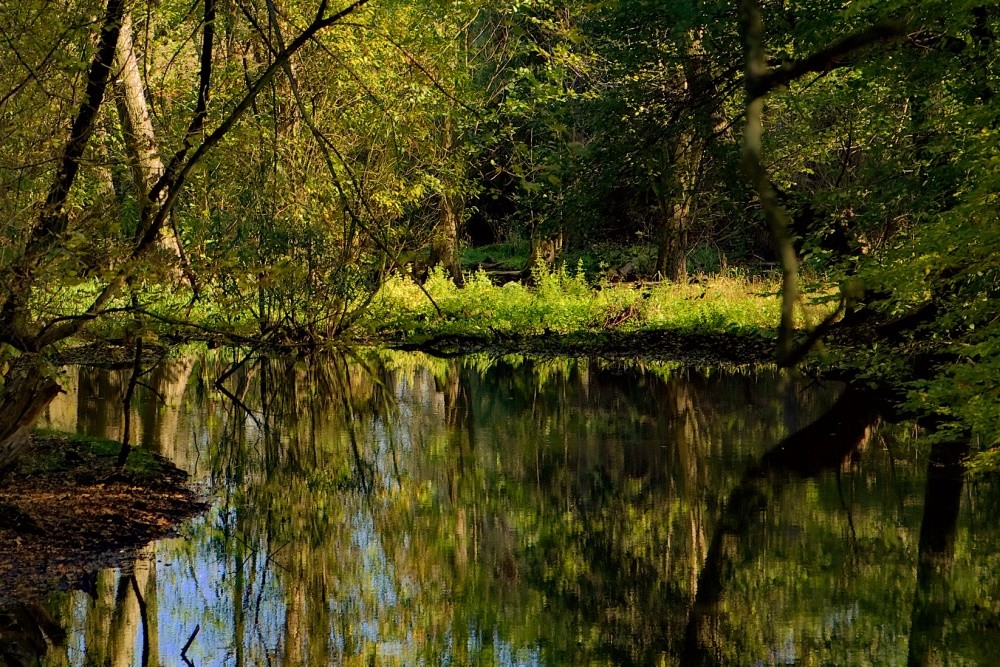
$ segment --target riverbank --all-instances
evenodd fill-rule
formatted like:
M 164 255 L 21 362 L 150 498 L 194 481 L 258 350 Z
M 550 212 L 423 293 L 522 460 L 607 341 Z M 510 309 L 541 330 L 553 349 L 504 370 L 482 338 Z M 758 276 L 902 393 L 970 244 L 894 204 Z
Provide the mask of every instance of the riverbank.
M 0 551 L 0 601 L 28 599 L 54 586 L 62 588 L 80 588 L 84 579 L 99 568 L 122 566 L 135 557 L 136 552 L 150 541 L 174 534 L 183 521 L 205 510 L 207 505 L 187 484 L 187 474 L 165 459 L 144 450 L 134 449 L 124 470 L 116 470 L 117 442 L 43 431 L 32 435 L 36 445 L 0 488 L 0 540 L 6 547 Z
M 383 340 L 380 344 L 393 349 L 424 352 L 438 357 L 448 357 L 474 353 L 507 354 L 521 354 L 533 356 L 588 356 L 609 358 L 646 359 L 674 361 L 695 365 L 724 363 L 734 365 L 763 365 L 773 363 L 773 339 L 763 334 L 751 333 L 703 333 L 663 329 L 658 330 L 551 333 L 522 336 L 514 335 L 492 335 L 484 336 L 443 334 L 419 339 Z

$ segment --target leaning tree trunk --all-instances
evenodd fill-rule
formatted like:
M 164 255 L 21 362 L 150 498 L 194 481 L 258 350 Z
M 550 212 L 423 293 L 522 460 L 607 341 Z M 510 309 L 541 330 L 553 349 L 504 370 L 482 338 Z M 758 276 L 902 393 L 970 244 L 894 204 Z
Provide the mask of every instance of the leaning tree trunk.
M 34 420 L 38 417 L 60 390 L 58 384 L 46 370 L 44 362 L 36 357 L 23 357 L 5 373 L 0 391 L 0 479 L 9 472 L 29 447 L 29 431 Z
M 767 52 L 762 4 L 759 0 L 739 0 L 740 11 L 746 59 L 745 84 L 746 88 L 745 129 L 742 157 L 743 168 L 760 202 L 782 270 L 782 307 L 777 339 L 777 361 L 780 367 L 793 367 L 809 352 L 847 305 L 850 296 L 845 288 L 842 292 L 840 306 L 818 326 L 812 329 L 803 343 L 796 343 L 795 308 L 800 299 L 799 284 L 799 261 L 791 233 L 791 219 L 779 200 L 763 159 L 763 148 L 765 99 L 769 93 L 811 73 L 825 74 L 850 62 L 849 55 L 878 43 L 901 38 L 907 34 L 907 25 L 900 21 L 888 21 L 848 35 L 825 46 L 803 58 L 771 68 Z
M 154 186 L 164 174 L 165 167 L 158 153 L 155 132 L 151 121 L 145 94 L 145 89 L 138 65 L 132 35 L 132 22 L 127 12 L 123 19 L 114 58 L 114 68 L 119 75 L 115 85 L 115 101 L 122 128 L 125 147 L 131 164 L 136 192 L 140 200 L 140 208 L 150 203 L 145 201 Z M 183 251 L 171 224 L 162 226 L 156 245 L 169 256 L 183 259 Z M 161 191 L 159 204 L 165 198 L 166 192 Z

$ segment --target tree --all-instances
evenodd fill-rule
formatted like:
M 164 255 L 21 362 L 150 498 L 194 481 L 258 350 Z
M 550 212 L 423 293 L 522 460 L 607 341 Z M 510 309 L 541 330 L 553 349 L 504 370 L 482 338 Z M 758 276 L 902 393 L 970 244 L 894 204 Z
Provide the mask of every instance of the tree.
M 563 228 L 559 220 L 571 220 L 567 242 L 579 247 L 598 242 L 652 241 L 657 255 L 652 272 L 674 280 L 686 280 L 688 256 L 695 244 L 721 236 L 723 184 L 730 182 L 733 147 L 728 116 L 736 91 L 730 80 L 737 64 L 735 34 L 720 28 L 725 23 L 722 9 L 685 3 L 634 2 L 630 3 L 560 3 L 564 19 L 538 42 L 541 63 L 527 66 L 514 92 L 524 88 L 530 91 L 510 99 L 512 132 L 518 141 L 512 166 L 522 182 L 521 207 L 533 212 L 541 227 Z
M 791 236 L 791 220 L 779 200 L 778 195 L 764 166 L 762 155 L 763 117 L 765 98 L 772 90 L 786 85 L 807 74 L 826 71 L 837 66 L 838 62 L 858 50 L 867 48 L 880 41 L 897 37 L 905 33 L 902 23 L 885 23 L 842 38 L 806 56 L 777 68 L 770 68 L 767 58 L 763 17 L 757 0 L 744 0 L 741 4 L 741 14 L 744 25 L 747 58 L 746 83 L 746 128 L 743 153 L 744 167 L 760 201 L 782 269 L 782 306 L 777 345 L 777 360 L 781 366 L 794 366 L 810 349 L 856 296 L 845 289 L 840 307 L 818 327 L 809 333 L 805 341 L 799 344 L 794 341 L 795 329 L 794 310 L 800 298 L 799 279 L 799 261 Z
M 178 146 L 159 179 L 138 198 L 138 225 L 132 242 L 121 243 L 113 258 L 86 251 L 86 214 L 97 216 L 100 212 L 87 210 L 86 201 L 78 201 L 76 186 L 86 162 L 85 157 L 105 98 L 125 16 L 125 4 L 119 0 L 109 0 L 97 25 L 96 46 L 89 50 L 89 65 L 82 83 L 82 100 L 72 114 L 69 135 L 52 151 L 56 166 L 49 174 L 50 184 L 27 194 L 36 198 L 35 216 L 20 215 L 17 241 L 9 245 L 0 270 L 5 291 L 0 297 L 0 338 L 6 363 L 0 398 L 0 470 L 8 470 L 28 446 L 27 430 L 34 418 L 59 390 L 44 356 L 54 345 L 82 331 L 89 323 L 119 309 L 113 302 L 125 283 L 149 266 L 149 257 L 193 171 L 243 117 L 282 67 L 318 34 L 366 5 L 368 0 L 359 0 L 333 12 L 325 0 L 321 0 L 310 22 L 282 49 L 278 50 L 268 66 L 250 74 L 245 89 L 237 93 L 212 130 L 207 129 L 209 93 L 212 88 L 215 15 L 212 1 L 205 2 L 201 33 L 197 99 Z M 34 303 L 65 286 L 61 279 L 85 272 L 99 279 L 86 305 L 73 312 L 39 312 Z M 27 84 L 13 83 L 5 101 L 15 97 Z M 30 82 L 34 72 L 30 64 L 21 64 L 15 71 L 25 69 Z M 57 34 L 55 49 L 64 37 Z M 75 215 L 79 207 L 85 215 Z
M 858 310 L 845 324 L 867 322 L 874 334 L 908 350 L 906 355 L 873 353 L 862 363 L 862 376 L 908 392 L 906 408 L 935 428 L 943 439 L 961 442 L 972 433 L 985 449 L 997 442 L 995 422 L 999 397 L 991 380 L 997 347 L 994 316 L 997 274 L 989 240 L 996 236 L 996 216 L 987 204 L 998 188 L 993 128 L 998 112 L 994 93 L 995 65 L 991 56 L 999 17 L 991 7 L 975 1 L 948 6 L 862 5 L 842 10 L 832 7 L 788 32 L 782 66 L 770 66 L 764 48 L 771 24 L 757 2 L 742 3 L 748 57 L 747 86 L 747 131 L 743 159 L 775 241 L 784 272 L 783 311 L 778 343 L 778 362 L 792 366 L 820 340 L 843 313 Z M 835 180 L 825 201 L 817 195 L 813 211 L 820 211 L 839 194 L 863 193 L 837 212 L 834 221 L 845 236 L 839 266 L 826 266 L 831 275 L 845 279 L 839 306 L 820 325 L 797 334 L 794 313 L 799 297 L 798 258 L 791 234 L 792 221 L 764 161 L 763 120 L 766 101 L 777 99 L 776 110 L 812 105 L 815 119 L 848 103 L 853 104 L 884 89 L 897 90 L 895 123 L 867 122 L 864 147 L 852 149 L 857 122 L 827 122 L 835 141 L 815 158 L 783 173 L 780 180 L 792 182 L 825 162 L 837 160 L 846 177 Z M 817 95 L 803 80 L 804 76 L 827 79 Z M 995 454 L 987 452 L 977 460 L 988 466 Z M 882 237 L 878 244 L 870 241 L 873 230 Z

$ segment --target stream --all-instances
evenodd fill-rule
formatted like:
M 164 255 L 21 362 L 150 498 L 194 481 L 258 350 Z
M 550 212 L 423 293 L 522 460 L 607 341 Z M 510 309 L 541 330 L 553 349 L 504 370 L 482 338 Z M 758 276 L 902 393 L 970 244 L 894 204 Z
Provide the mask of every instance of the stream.
M 242 358 L 230 351 L 170 358 L 153 370 L 136 393 L 133 440 L 176 462 L 211 499 L 211 510 L 181 527 L 181 535 L 146 546 L 131 567 L 98 571 L 83 585 L 48 593 L 35 605 L 66 632 L 65 640 L 44 642 L 36 656 L 42 665 L 583 665 L 1000 664 L 1000 485 L 990 480 L 968 481 L 909 425 L 883 424 L 861 396 L 840 398 L 843 386 L 788 379 L 770 368 L 694 368 L 672 363 L 476 355 L 443 360 L 415 353 L 361 350 L 318 360 L 247 359 L 217 388 L 215 380 Z M 75 366 L 41 426 L 121 440 L 121 401 L 129 372 Z

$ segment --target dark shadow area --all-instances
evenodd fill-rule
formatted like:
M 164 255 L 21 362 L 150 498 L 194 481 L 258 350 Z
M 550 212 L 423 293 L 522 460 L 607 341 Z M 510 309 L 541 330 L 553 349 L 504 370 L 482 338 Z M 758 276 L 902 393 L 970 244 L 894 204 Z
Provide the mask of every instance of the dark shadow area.
M 965 476 L 964 460 L 969 453 L 970 445 L 968 441 L 953 442 L 934 442 L 928 463 L 923 520 L 921 527 L 917 571 L 917 586 L 913 601 L 908 659 L 908 666 L 917 667 L 944 664 L 942 650 L 951 597 L 949 581 L 955 556 L 955 540 Z

